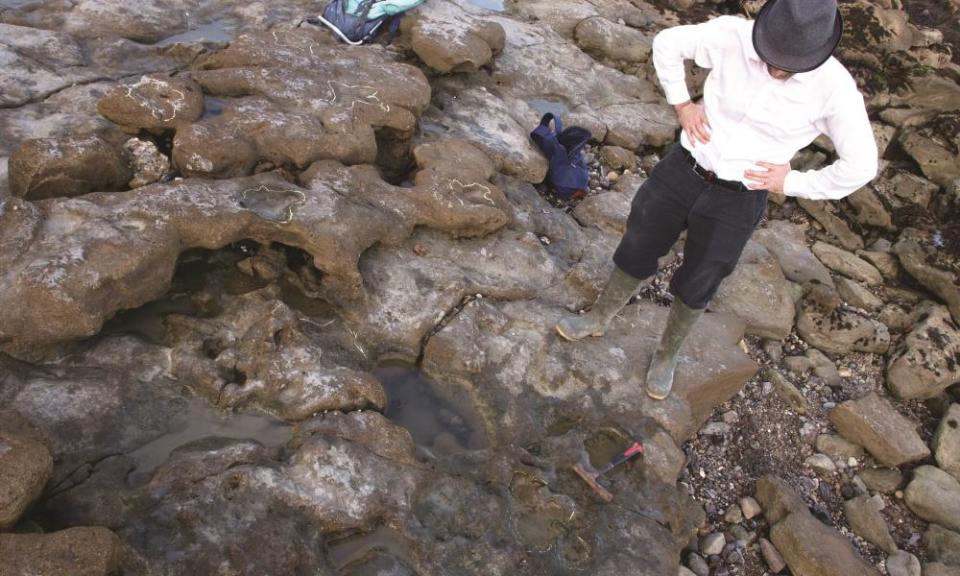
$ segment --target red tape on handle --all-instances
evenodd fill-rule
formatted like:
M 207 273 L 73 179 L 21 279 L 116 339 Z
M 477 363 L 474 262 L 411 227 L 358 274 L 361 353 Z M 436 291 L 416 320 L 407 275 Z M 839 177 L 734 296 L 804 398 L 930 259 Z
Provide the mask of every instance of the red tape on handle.
M 643 445 L 639 442 L 635 442 L 633 445 L 624 452 L 624 456 L 628 458 L 632 457 L 637 454 L 643 453 L 644 449 Z

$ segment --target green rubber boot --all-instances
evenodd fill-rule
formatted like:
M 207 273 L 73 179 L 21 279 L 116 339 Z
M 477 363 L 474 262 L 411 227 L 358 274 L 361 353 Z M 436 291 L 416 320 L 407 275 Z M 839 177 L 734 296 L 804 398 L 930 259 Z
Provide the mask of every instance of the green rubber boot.
M 666 327 L 657 350 L 654 355 L 646 375 L 646 385 L 647 393 L 650 397 L 660 400 L 665 399 L 671 392 L 680 349 L 686 337 L 702 314 L 704 310 L 694 310 L 685 305 L 680 298 L 675 298 L 671 307 Z
M 600 337 L 604 334 L 614 316 L 622 309 L 634 294 L 642 282 L 615 266 L 603 291 L 591 309 L 587 314 L 569 317 L 562 320 L 556 325 L 556 330 L 560 336 L 569 341 L 580 340 L 588 336 Z

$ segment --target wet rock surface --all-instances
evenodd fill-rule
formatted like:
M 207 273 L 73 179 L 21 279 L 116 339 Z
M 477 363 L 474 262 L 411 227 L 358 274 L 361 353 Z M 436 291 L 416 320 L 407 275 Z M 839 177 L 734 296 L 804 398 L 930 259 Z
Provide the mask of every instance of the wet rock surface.
M 677 574 L 758 576 L 787 569 L 794 574 L 874 574 L 873 567 L 948 575 L 955 563 L 954 487 L 950 405 L 957 400 L 953 347 L 957 309 L 956 68 L 950 61 L 950 9 L 843 4 L 853 42 L 839 53 L 864 90 L 882 155 L 883 174 L 854 197 L 832 203 L 776 198 L 743 259 L 683 350 L 675 393 L 656 403 L 628 379 L 643 374 L 665 320 L 670 275 L 682 261 L 682 240 L 604 337 L 566 344 L 552 330 L 559 317 L 589 308 L 606 279 L 634 192 L 676 136 L 676 118 L 659 93 L 649 60 L 651 39 L 662 28 L 741 8 L 728 3 L 591 0 L 534 1 L 430 0 L 407 16 L 393 44 L 348 47 L 302 19 L 317 8 L 305 2 L 215 2 L 86 0 L 6 4 L 0 11 L 0 390 L 0 404 L 17 416 L 0 416 L 0 470 L 16 477 L 0 497 L 0 525 L 0 574 L 243 574 Z M 527 136 L 545 111 L 589 129 L 590 191 L 583 200 L 561 201 L 542 183 L 548 165 Z M 603 505 L 571 469 L 576 462 L 598 468 L 636 439 L 647 453 L 599 480 L 615 498 Z M 797 159 L 809 169 L 834 160 L 833 145 L 821 138 Z M 836 418 L 865 397 L 890 404 L 882 409 Z M 700 93 L 704 71 L 694 70 L 692 92 Z

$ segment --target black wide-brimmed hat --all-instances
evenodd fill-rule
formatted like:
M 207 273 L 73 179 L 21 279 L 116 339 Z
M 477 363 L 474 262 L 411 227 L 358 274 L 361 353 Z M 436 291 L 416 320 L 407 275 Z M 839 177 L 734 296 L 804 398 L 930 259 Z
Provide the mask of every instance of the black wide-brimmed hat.
M 757 16 L 753 31 L 753 43 L 756 51 L 764 62 L 787 72 L 800 73 L 812 70 L 823 64 L 835 50 L 842 36 L 843 22 L 836 0 L 768 0 Z

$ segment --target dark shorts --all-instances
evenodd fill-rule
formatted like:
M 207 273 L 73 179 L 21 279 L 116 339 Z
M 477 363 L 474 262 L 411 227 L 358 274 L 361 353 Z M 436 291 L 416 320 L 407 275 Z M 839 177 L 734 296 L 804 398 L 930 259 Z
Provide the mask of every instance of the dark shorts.
M 678 144 L 654 169 L 634 197 L 625 233 L 614 255 L 614 261 L 620 269 L 638 279 L 644 279 L 656 273 L 659 259 L 669 251 L 683 230 L 688 230 L 683 262 L 672 278 L 670 291 L 693 309 L 705 309 L 724 279 L 733 271 L 748 240 L 764 215 L 767 204 L 767 190 L 733 190 L 707 182 L 695 173 Z

